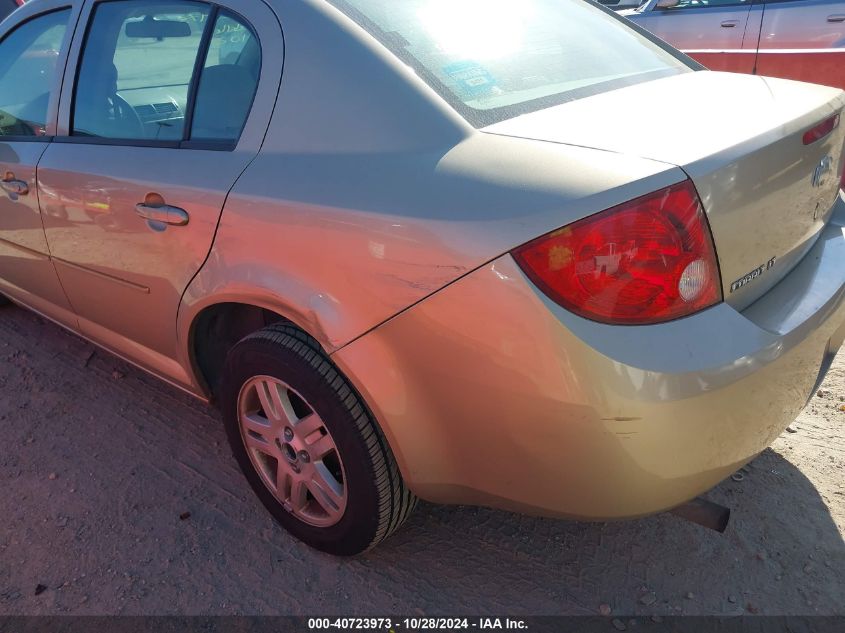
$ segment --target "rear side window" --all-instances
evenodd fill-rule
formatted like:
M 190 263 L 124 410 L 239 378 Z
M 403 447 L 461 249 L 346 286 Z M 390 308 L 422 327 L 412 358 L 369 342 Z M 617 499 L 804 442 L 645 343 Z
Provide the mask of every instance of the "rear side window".
M 481 126 L 577 98 L 691 70 L 681 59 L 607 12 L 582 0 L 330 0 L 410 66 L 473 124 Z
M 188 94 L 210 6 L 201 3 L 181 2 L 166 5 L 134 1 L 106 2 L 98 4 L 87 36 L 75 92 L 72 135 L 124 139 L 163 140 L 182 140 Z
M 191 134 L 191 140 L 215 140 L 232 141 L 238 139 L 247 118 L 257 86 L 261 64 L 260 46 L 253 31 L 234 14 L 221 10 L 217 18 L 198 87 Z
M 31 19 L 18 27 L 0 43 L 0 136 L 17 136 L 21 137 L 44 136 L 50 93 L 56 79 L 57 63 L 71 11 L 67 9 L 54 12 Z
M 126 0 L 98 3 L 87 35 L 75 91 L 72 125 L 72 136 L 121 140 L 137 140 L 151 143 L 196 140 L 237 142 L 249 111 L 257 85 L 261 49 L 251 29 L 235 16 L 206 3 L 183 1 L 162 3 L 145 0 Z

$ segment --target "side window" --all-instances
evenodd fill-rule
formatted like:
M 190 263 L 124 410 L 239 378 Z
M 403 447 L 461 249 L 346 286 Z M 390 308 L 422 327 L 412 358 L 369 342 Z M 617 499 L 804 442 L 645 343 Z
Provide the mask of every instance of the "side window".
M 259 42 L 251 28 L 238 18 L 222 9 L 217 17 L 198 87 L 191 136 L 191 140 L 210 140 L 237 141 L 244 125 L 254 97 L 260 72 L 261 58 Z
M 210 8 L 207 4 L 185 1 L 155 3 L 144 0 L 128 0 L 98 3 L 87 35 L 75 91 L 71 135 L 117 139 L 178 141 L 183 139 L 190 87 Z
M 44 136 L 50 93 L 53 87 L 57 70 L 57 62 L 70 15 L 70 8 L 35 17 L 19 26 L 0 42 L 0 136 Z
M 204 3 L 182 0 L 171 2 L 152 2 L 148 0 L 117 0 L 98 4 L 87 35 L 75 91 L 71 134 L 77 136 L 150 141 L 237 141 L 251 106 L 260 72 L 260 48 L 253 30 L 234 14 Z
M 668 11 L 673 11 L 686 9 L 690 10 L 694 9 L 707 8 L 751 5 L 753 0 L 679 0 L 677 5 L 667 8 Z

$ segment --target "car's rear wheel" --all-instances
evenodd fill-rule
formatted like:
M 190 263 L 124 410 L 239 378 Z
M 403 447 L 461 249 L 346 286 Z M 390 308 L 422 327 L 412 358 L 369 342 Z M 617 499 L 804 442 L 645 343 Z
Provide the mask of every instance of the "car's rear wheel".
M 386 441 L 359 395 L 312 338 L 292 326 L 276 323 L 243 339 L 228 354 L 219 394 L 230 446 L 241 468 L 260 501 L 289 532 L 312 547 L 337 555 L 352 555 L 372 547 L 395 531 L 406 520 L 417 500 L 405 485 Z

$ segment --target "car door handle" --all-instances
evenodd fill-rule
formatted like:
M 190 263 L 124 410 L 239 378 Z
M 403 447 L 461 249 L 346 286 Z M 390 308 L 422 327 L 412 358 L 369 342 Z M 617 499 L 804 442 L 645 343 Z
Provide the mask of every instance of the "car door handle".
M 836 23 L 845 22 L 845 14 L 838 14 L 834 15 L 831 15 L 827 17 L 827 21 L 832 23 Z
M 183 226 L 188 224 L 189 220 L 189 214 L 184 210 L 180 208 L 168 205 L 151 205 L 144 203 L 138 203 L 135 207 L 136 214 L 141 217 L 147 220 L 175 226 Z
M 728 20 L 721 22 L 721 27 L 724 28 L 733 28 L 737 26 L 739 22 L 738 20 Z
M 5 191 L 11 194 L 25 195 L 29 192 L 27 182 L 15 179 L 14 174 L 7 173 L 5 178 L 0 182 L 0 186 Z

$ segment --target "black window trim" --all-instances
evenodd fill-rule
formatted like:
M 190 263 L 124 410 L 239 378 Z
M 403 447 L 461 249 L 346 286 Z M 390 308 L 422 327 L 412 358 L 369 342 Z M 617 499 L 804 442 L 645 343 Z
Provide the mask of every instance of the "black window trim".
M 30 22 L 48 15 L 64 11 L 68 11 L 68 21 L 62 43 L 62 49 L 67 49 L 70 45 L 73 33 L 71 22 L 73 15 L 73 5 L 63 5 L 33 15 L 16 24 L 0 38 L 0 45 L 17 30 Z M 53 135 L 35 136 L 10 135 L 6 136 L 0 136 L 0 143 L 20 142 L 35 143 L 48 143 L 53 141 L 57 137 Z M 50 87 L 50 98 L 53 99 L 53 91 L 54 85 Z M 56 75 L 63 74 L 63 71 L 56 67 Z M 62 50 L 59 50 L 59 56 L 61 57 Z
M 219 12 L 218 4 L 212 4 L 208 15 L 206 24 L 202 35 L 189 86 L 184 119 L 182 142 L 188 141 L 191 134 L 197 95 L 201 78 L 201 74 L 207 60 L 211 40 Z
M 97 0 L 88 15 L 84 34 L 75 68 L 69 113 L 68 134 L 49 137 L 37 137 L 60 143 L 133 147 L 150 147 L 170 149 L 202 150 L 231 152 L 236 149 L 246 124 L 251 114 L 258 91 L 261 76 L 260 69 L 253 98 L 245 120 L 237 139 L 233 140 L 228 139 L 222 140 L 208 139 L 194 140 L 190 138 L 196 97 L 202 72 L 206 61 L 217 18 L 221 11 L 234 16 L 244 24 L 255 38 L 261 52 L 261 41 L 256 30 L 249 20 L 232 9 L 207 0 L 187 0 L 196 3 L 208 5 L 210 8 L 197 53 L 188 92 L 188 100 L 185 107 L 185 121 L 182 141 L 165 140 L 97 137 L 73 134 L 73 121 L 76 103 L 76 94 L 79 76 L 97 6 L 109 2 L 125 2 L 131 0 Z M 151 4 L 171 4 L 173 0 L 144 0 Z M 259 60 L 263 65 L 263 54 L 259 54 Z
M 38 138 L 50 138 L 52 142 L 59 143 L 132 147 L 149 147 L 171 149 L 205 150 L 214 151 L 234 151 L 237 146 L 237 142 L 226 140 L 195 140 L 175 141 L 148 139 L 110 138 L 76 135 L 66 136 L 40 137 Z

